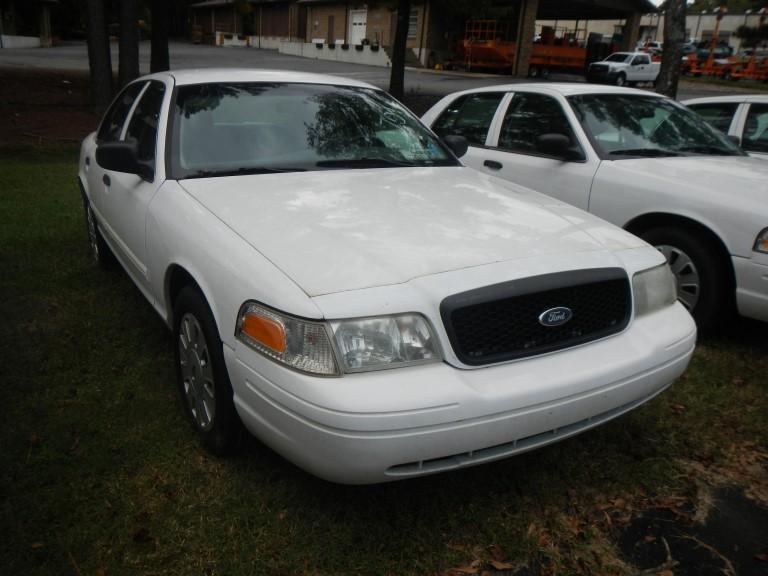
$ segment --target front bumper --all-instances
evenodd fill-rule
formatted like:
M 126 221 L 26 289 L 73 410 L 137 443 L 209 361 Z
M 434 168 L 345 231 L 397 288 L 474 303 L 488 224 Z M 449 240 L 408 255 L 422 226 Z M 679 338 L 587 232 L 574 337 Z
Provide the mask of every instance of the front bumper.
M 603 83 L 614 84 L 618 75 L 618 71 L 609 69 L 610 70 L 598 70 L 596 71 L 590 68 L 587 73 L 586 78 L 589 83 Z
M 265 443 L 305 470 L 331 481 L 352 484 L 376 483 L 428 474 L 492 461 L 557 441 L 611 419 L 647 401 L 670 385 L 686 368 L 694 348 L 696 332 L 692 319 L 678 303 L 664 310 L 635 320 L 620 334 L 581 346 L 519 361 L 471 370 L 460 370 L 444 363 L 351 375 L 331 380 L 295 373 L 264 358 L 242 345 L 224 350 L 239 414 L 247 428 Z
M 768 255 L 755 253 L 753 258 L 732 257 L 736 280 L 736 300 L 739 313 L 744 316 L 763 321 L 768 321 Z

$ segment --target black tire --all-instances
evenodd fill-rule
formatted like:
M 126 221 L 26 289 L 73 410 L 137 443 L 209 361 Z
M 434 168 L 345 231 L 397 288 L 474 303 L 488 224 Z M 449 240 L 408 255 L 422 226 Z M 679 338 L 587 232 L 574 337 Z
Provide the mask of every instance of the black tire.
M 530 66 L 529 67 L 528 76 L 532 78 L 536 78 L 540 76 L 540 72 L 538 67 L 536 65 L 532 65 Z
M 678 281 L 678 291 L 679 299 L 690 311 L 702 332 L 707 332 L 722 324 L 732 317 L 734 308 L 733 303 L 734 297 L 730 271 L 727 263 L 721 255 L 720 249 L 708 237 L 683 228 L 654 228 L 644 232 L 639 236 L 650 244 L 656 247 L 665 254 Z M 698 289 L 695 298 L 690 298 L 693 294 L 691 278 L 693 278 L 690 267 L 680 268 L 686 264 L 684 256 L 688 258 L 698 276 Z M 671 247 L 680 252 L 672 255 L 661 247 Z
M 94 261 L 99 265 L 110 270 L 115 264 L 115 259 L 114 255 L 102 236 L 98 222 L 92 210 L 88 199 L 83 193 L 83 200 L 86 230 L 88 237 L 90 253 Z
M 626 75 L 622 72 L 617 75 L 615 82 L 615 85 L 621 87 L 626 85 Z
M 205 299 L 196 287 L 186 285 L 177 297 L 174 307 L 174 356 L 177 384 L 182 405 L 203 446 L 210 452 L 219 456 L 231 454 L 239 445 L 243 429 L 234 405 L 233 392 L 225 364 L 222 345 L 213 315 Z

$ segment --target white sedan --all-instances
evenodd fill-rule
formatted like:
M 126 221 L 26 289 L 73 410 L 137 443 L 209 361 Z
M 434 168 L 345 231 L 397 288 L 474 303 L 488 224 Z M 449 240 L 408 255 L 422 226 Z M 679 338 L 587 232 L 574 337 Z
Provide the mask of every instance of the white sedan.
M 588 211 L 640 236 L 663 251 L 677 277 L 679 299 L 690 309 L 701 327 L 711 328 L 730 315 L 734 303 L 741 315 L 768 322 L 768 163 L 746 156 L 734 143 L 683 106 L 666 97 L 640 90 L 579 84 L 514 84 L 455 93 L 442 99 L 422 117 L 439 136 L 464 135 L 471 145 L 462 162 L 482 172 L 527 186 Z
M 749 155 L 763 159 L 768 160 L 768 95 L 735 95 L 692 99 L 681 102 L 696 112 L 712 125 L 724 133 L 732 137 Z
M 127 86 L 108 110 L 98 131 L 83 141 L 78 172 L 93 255 L 101 263 L 116 258 L 173 332 L 178 385 L 188 416 L 207 449 L 223 454 L 236 445 L 241 425 L 297 465 L 321 477 L 342 483 L 371 483 L 413 477 L 496 460 L 566 438 L 629 411 L 661 392 L 687 367 L 697 333 L 690 315 L 675 299 L 674 280 L 662 256 L 643 241 L 595 217 L 530 190 L 477 173 L 456 160 L 466 148 L 458 138 L 442 144 L 412 114 L 385 93 L 366 84 L 331 76 L 233 69 L 163 73 L 144 77 Z

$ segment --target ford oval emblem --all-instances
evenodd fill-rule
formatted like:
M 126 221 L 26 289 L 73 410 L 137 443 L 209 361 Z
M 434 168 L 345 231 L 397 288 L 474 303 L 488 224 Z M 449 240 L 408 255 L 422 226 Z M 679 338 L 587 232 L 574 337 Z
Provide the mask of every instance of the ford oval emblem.
M 565 307 L 556 307 L 547 310 L 540 314 L 538 318 L 540 324 L 544 326 L 551 327 L 559 326 L 565 324 L 572 318 L 573 314 L 572 309 Z

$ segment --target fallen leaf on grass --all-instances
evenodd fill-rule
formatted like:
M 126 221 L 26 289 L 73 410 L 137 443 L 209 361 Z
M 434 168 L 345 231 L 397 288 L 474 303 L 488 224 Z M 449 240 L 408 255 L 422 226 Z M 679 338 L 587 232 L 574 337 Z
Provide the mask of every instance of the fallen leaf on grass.
M 102 567 L 98 567 L 96 571 L 96 576 L 106 576 L 106 569 Z
M 744 386 L 744 381 L 741 377 L 736 377 L 732 379 L 731 383 L 733 386 L 740 387 Z
M 30 435 L 29 442 L 30 446 L 38 446 L 42 441 L 42 437 L 34 433 Z
M 41 542 L 33 542 L 30 547 L 34 550 L 36 550 L 40 549 L 44 547 L 44 544 Z
M 514 565 L 507 562 L 500 561 L 494 560 L 490 560 L 490 564 L 495 570 L 500 571 L 510 570 L 514 569 Z
M 674 413 L 678 415 L 681 415 L 685 413 L 687 409 L 685 405 L 679 404 L 672 404 L 671 408 Z
M 674 576 L 674 572 L 671 570 L 663 570 L 656 573 L 656 576 Z

